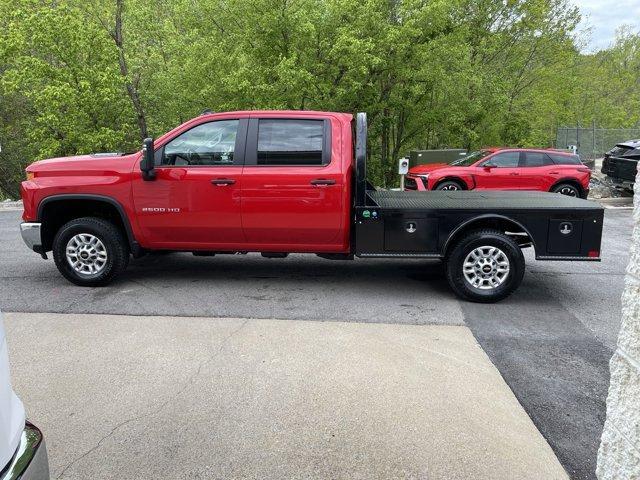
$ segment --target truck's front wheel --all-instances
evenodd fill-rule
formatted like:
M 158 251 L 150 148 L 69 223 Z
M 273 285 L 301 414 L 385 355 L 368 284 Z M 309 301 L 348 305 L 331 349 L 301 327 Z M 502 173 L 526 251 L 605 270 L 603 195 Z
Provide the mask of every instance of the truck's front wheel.
M 63 276 L 74 284 L 82 286 L 99 286 L 106 285 L 119 273 L 126 268 L 129 258 L 128 246 L 124 237 L 118 228 L 110 222 L 101 218 L 89 217 L 84 217 L 69 221 L 59 229 L 54 238 L 52 249 L 55 263 L 58 269 Z
M 469 234 L 459 241 L 451 250 L 446 260 L 446 269 L 448 282 L 456 294 L 464 299 L 476 302 L 491 303 L 504 299 L 516 290 L 522 281 L 526 264 L 521 250 L 515 241 L 503 233 L 495 230 L 477 230 Z

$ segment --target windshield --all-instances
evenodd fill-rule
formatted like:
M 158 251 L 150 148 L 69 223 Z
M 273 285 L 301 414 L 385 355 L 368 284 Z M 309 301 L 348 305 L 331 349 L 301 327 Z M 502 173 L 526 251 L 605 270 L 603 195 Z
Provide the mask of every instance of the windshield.
M 462 158 L 451 163 L 451 165 L 456 166 L 469 166 L 475 163 L 488 155 L 492 152 L 485 150 L 480 151 L 473 152 L 468 155 Z

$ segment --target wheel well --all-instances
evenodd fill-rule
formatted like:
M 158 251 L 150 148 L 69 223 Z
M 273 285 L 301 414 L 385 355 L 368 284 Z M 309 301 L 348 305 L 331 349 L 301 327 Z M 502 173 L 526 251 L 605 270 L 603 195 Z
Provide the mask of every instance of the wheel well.
M 551 188 L 550 187 L 550 191 L 562 184 L 568 184 L 573 186 L 577 188 L 580 195 L 584 195 L 584 190 L 580 182 L 574 179 L 562 179 L 553 184 Z
M 117 206 L 105 200 L 91 199 L 61 199 L 49 201 L 42 206 L 39 211 L 39 220 L 42 224 L 42 237 L 43 250 L 47 251 L 51 250 L 55 234 L 65 223 L 76 218 L 87 217 L 96 217 L 108 220 L 118 227 L 127 238 L 131 245 L 132 240 L 130 230 Z
M 445 257 L 454 245 L 462 238 L 471 231 L 482 229 L 494 229 L 506 234 L 517 242 L 520 247 L 525 248 L 532 246 L 535 248 L 535 244 L 531 235 L 522 225 L 515 221 L 505 217 L 482 217 L 471 220 L 454 230 L 447 240 L 443 249 Z
M 453 182 L 457 183 L 461 186 L 463 190 L 467 190 L 468 188 L 466 182 L 461 179 L 462 178 L 456 177 L 446 177 L 442 179 L 438 181 L 437 181 L 433 188 L 435 189 L 435 188 L 444 182 L 450 181 Z

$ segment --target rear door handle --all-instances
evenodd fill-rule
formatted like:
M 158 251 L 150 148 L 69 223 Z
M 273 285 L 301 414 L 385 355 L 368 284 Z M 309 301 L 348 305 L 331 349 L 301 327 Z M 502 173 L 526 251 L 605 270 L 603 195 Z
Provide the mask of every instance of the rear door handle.
M 511 172 L 510 175 L 513 176 L 517 176 L 520 174 L 516 172 Z
M 310 181 L 310 184 L 315 186 L 326 185 L 333 185 L 337 182 L 336 181 L 331 179 L 315 179 Z
M 235 179 L 225 178 L 219 178 L 217 179 L 213 179 L 211 180 L 211 184 L 218 186 L 223 186 L 235 184 Z

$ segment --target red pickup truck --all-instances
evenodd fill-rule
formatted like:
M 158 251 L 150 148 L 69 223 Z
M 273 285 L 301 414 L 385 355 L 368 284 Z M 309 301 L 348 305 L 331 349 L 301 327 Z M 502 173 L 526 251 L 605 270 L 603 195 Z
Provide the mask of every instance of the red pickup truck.
M 484 302 L 498 301 L 516 290 L 525 272 L 522 248 L 534 246 L 537 260 L 599 260 L 603 215 L 601 206 L 578 198 L 528 192 L 403 192 L 377 191 L 366 180 L 367 137 L 366 114 L 358 114 L 356 122 L 351 114 L 295 111 L 249 111 L 200 115 L 155 140 L 146 139 L 142 151 L 125 154 L 100 154 L 44 160 L 31 164 L 21 188 L 24 207 L 21 233 L 27 245 L 46 259 L 50 250 L 61 274 L 76 285 L 104 286 L 127 267 L 130 256 L 139 257 L 152 250 L 188 251 L 198 255 L 256 252 L 268 257 L 283 257 L 292 252 L 313 253 L 328 259 L 351 259 L 359 257 L 428 258 L 446 261 L 447 278 L 454 291 L 463 298 Z

